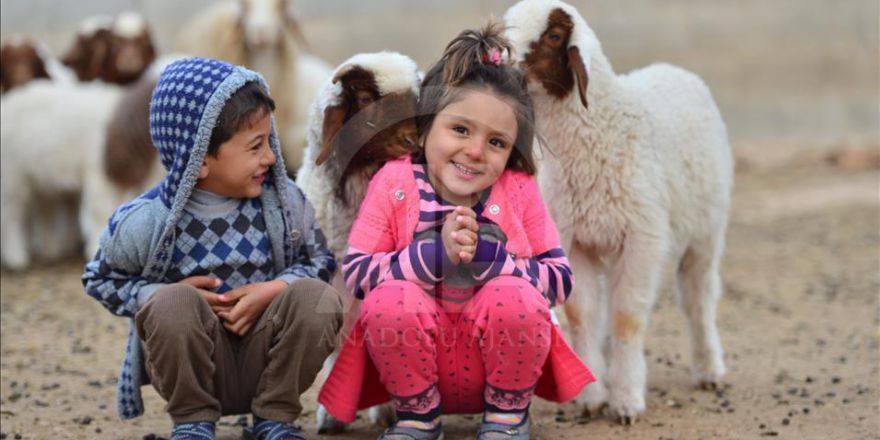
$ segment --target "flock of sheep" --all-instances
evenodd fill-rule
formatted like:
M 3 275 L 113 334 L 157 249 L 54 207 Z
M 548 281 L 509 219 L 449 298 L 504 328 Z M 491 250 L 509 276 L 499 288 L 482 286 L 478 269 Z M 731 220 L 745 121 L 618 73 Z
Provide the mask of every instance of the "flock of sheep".
M 702 387 L 717 387 L 726 369 L 714 315 L 721 293 L 720 266 L 733 182 L 733 165 L 725 126 L 707 86 L 694 73 L 660 63 L 622 75 L 615 74 L 595 34 L 574 7 L 556 0 L 525 0 L 511 7 L 503 17 L 515 50 L 512 59 L 526 72 L 536 111 L 537 131 L 546 142 L 538 157 L 538 180 L 575 273 L 575 288 L 565 307 L 572 345 L 601 381 L 587 386 L 577 402 L 587 414 L 604 409 L 624 423 L 632 423 L 645 408 L 646 367 L 643 350 L 649 315 L 666 268 L 672 264 L 691 336 L 693 376 Z M 112 20 L 90 20 L 82 26 L 69 52 L 58 61 L 38 45 L 21 41 L 4 42 L 2 52 L 2 263 L 13 270 L 66 254 L 83 242 L 86 257 L 94 252 L 101 229 L 116 206 L 157 182 L 163 174 L 149 139 L 147 112 L 150 91 L 162 66 L 179 55 L 156 58 L 146 23 L 136 15 L 125 14 Z M 334 68 L 302 50 L 304 38 L 285 0 L 232 0 L 216 4 L 185 26 L 177 45 L 179 53 L 223 58 L 256 70 L 266 76 L 278 105 L 276 124 L 282 141 L 285 163 L 313 204 L 333 250 L 340 259 L 344 253 L 348 231 L 371 176 L 383 161 L 415 148 L 414 124 L 400 115 L 415 105 L 421 76 L 415 63 L 404 55 L 388 52 L 358 54 Z M 324 413 L 319 419 L 320 428 L 329 429 L 335 422 Z M 345 149 L 355 139 L 361 150 Z

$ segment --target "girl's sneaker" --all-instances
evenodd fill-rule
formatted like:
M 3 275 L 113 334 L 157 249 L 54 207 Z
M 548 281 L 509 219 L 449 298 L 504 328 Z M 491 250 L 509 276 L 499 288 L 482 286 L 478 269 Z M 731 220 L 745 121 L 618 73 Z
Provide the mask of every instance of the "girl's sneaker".
M 380 436 L 378 440 L 442 440 L 443 436 L 442 425 L 439 424 L 432 429 L 428 430 L 406 427 L 402 427 L 395 425 L 389 428 Z
M 530 422 L 528 414 L 522 420 L 518 425 L 510 425 L 499 423 L 488 422 L 484 419 L 478 431 L 477 440 L 530 440 Z

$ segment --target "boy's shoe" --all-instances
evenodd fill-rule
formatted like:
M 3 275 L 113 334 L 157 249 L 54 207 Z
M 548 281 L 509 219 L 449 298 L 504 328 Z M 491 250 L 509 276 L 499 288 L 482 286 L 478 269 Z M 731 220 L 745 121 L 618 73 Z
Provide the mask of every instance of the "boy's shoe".
M 304 434 L 299 427 L 293 424 L 263 419 L 254 416 L 254 426 L 245 428 L 244 431 L 244 439 L 249 440 L 307 440 Z
M 530 422 L 528 414 L 522 420 L 518 425 L 509 425 L 500 423 L 488 422 L 484 419 L 478 431 L 477 440 L 530 440 Z
M 215 440 L 215 424 L 212 422 L 191 422 L 187 423 L 175 424 L 169 440 Z
M 431 430 L 424 430 L 415 428 L 401 427 L 395 425 L 387 429 L 377 440 L 442 440 L 443 436 L 442 425 L 439 424 Z

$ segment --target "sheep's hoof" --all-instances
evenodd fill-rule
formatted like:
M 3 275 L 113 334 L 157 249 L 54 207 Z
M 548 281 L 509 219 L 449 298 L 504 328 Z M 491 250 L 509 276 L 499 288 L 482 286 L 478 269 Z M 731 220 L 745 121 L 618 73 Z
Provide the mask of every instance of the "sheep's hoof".
M 368 409 L 369 418 L 374 426 L 388 427 L 392 426 L 395 421 L 395 413 L 391 406 L 387 404 L 372 406 Z
M 618 420 L 621 425 L 626 426 L 631 426 L 635 425 L 637 418 L 635 415 L 621 415 Z
M 699 382 L 699 388 L 705 391 L 716 391 L 722 388 L 720 384 L 716 381 L 704 380 Z
M 338 420 L 327 412 L 323 405 L 319 405 L 316 416 L 317 420 L 317 434 L 326 434 L 333 435 L 343 433 L 346 428 L 346 424 Z
M 608 404 L 604 402 L 598 406 L 592 408 L 588 406 L 584 406 L 581 413 L 581 418 L 591 419 L 596 418 L 602 415 L 607 412 Z

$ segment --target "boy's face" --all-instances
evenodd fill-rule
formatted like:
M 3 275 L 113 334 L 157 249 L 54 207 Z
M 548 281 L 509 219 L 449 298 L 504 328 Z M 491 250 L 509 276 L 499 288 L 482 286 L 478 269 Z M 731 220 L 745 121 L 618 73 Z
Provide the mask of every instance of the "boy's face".
M 200 171 L 196 187 L 217 194 L 234 198 L 257 198 L 262 192 L 262 184 L 269 174 L 271 168 L 276 162 L 276 158 L 269 145 L 269 138 L 271 126 L 270 112 L 266 111 L 253 116 L 250 122 L 239 129 L 232 138 L 220 145 L 216 157 L 207 155 Z

